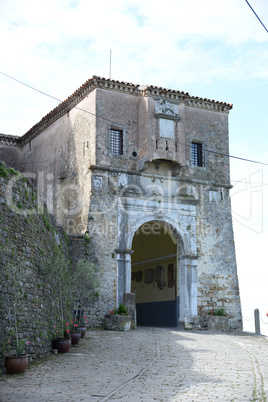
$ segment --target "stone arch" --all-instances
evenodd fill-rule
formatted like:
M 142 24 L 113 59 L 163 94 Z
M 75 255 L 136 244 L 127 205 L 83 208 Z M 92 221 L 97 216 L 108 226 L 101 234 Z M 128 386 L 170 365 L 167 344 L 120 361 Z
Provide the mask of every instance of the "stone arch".
M 143 217 L 135 222 L 131 227 L 128 232 L 126 243 L 126 248 L 131 250 L 132 244 L 133 239 L 136 232 L 144 223 L 153 222 L 158 222 L 164 226 L 168 229 L 172 238 L 177 241 L 179 247 L 181 245 L 182 254 L 190 254 L 190 244 L 185 235 L 182 231 L 178 223 L 174 222 L 173 220 L 168 217 L 157 216 L 154 214 L 148 215 Z
M 144 216 L 131 225 L 127 232 L 126 241 L 125 264 L 125 273 L 128 280 L 127 292 L 131 292 L 131 278 L 132 268 L 131 264 L 132 244 L 135 234 L 140 227 L 146 223 L 151 223 L 156 222 L 166 230 L 177 247 L 176 258 L 176 263 L 175 267 L 177 280 L 176 285 L 178 288 L 175 293 L 176 294 L 175 301 L 176 305 L 174 309 L 175 313 L 175 326 L 183 325 L 191 321 L 193 317 L 197 317 L 197 275 L 196 256 L 191 257 L 190 242 L 186 235 L 181 229 L 179 224 L 168 217 L 164 216 L 156 216 L 156 214 L 152 214 L 150 215 Z

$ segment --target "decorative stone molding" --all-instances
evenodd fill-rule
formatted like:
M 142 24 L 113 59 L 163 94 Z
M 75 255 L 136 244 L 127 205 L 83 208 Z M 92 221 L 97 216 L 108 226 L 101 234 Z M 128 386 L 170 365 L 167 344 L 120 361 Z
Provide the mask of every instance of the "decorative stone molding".
M 219 197 L 219 193 L 216 191 L 214 191 L 210 190 L 209 193 L 209 202 L 216 203 L 218 202 Z
M 178 121 L 180 120 L 180 118 L 177 112 L 177 105 L 173 104 L 170 102 L 164 99 L 160 99 L 155 102 L 155 117 L 157 118 L 168 119 Z
M 181 255 L 179 256 L 179 260 L 186 260 L 184 259 L 192 260 L 196 260 L 198 259 L 198 255 L 194 255 L 194 254 L 192 255 Z
M 128 175 L 124 173 L 119 173 L 118 176 L 118 187 L 126 187 L 128 183 Z
M 122 167 L 118 168 L 105 165 L 93 165 L 93 164 L 89 166 L 89 169 L 93 171 L 103 171 L 115 173 L 123 173 L 123 172 L 129 175 L 131 175 L 147 177 L 151 178 L 152 174 L 143 171 L 147 167 L 145 166 L 144 166 L 142 172 L 141 170 L 131 170 Z M 175 181 L 179 182 L 195 184 L 204 185 L 210 185 L 214 187 L 219 187 L 229 189 L 233 188 L 232 187 L 232 185 L 228 184 L 211 182 L 204 180 L 197 180 L 197 179 L 177 177 L 173 176 L 172 180 Z M 168 179 L 170 179 L 170 176 L 166 176 L 162 174 L 158 174 L 154 173 L 154 178 L 159 178 L 163 180 L 167 178 Z M 147 164 L 150 162 L 148 161 L 147 161 L 143 164 Z M 192 201 L 196 201 L 194 200 L 190 200 L 189 198 L 189 202 Z
M 0 144 L 3 145 L 12 146 L 14 147 L 18 145 L 18 139 L 21 137 L 17 136 L 14 136 L 2 134 L 0 134 Z
M 100 176 L 93 176 L 93 187 L 95 190 L 99 190 L 102 189 L 102 177 Z
M 123 250 L 117 249 L 114 251 L 118 254 L 127 254 L 131 255 L 135 252 L 133 250 L 129 249 L 128 249 Z

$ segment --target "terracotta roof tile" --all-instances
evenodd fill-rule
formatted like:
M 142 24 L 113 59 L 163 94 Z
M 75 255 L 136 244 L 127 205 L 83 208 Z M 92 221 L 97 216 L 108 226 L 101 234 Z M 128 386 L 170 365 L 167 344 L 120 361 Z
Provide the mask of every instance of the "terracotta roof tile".
M 18 143 L 23 144 L 36 136 L 44 130 L 59 118 L 72 109 L 92 91 L 96 88 L 112 90 L 123 92 L 139 96 L 148 96 L 159 97 L 164 96 L 168 99 L 183 102 L 189 106 L 214 110 L 223 112 L 227 112 L 232 108 L 232 104 L 189 95 L 189 93 L 150 85 L 139 85 L 121 81 L 109 79 L 97 76 L 93 76 L 83 84 L 71 95 L 46 115 L 26 133 L 21 137 L 18 138 Z

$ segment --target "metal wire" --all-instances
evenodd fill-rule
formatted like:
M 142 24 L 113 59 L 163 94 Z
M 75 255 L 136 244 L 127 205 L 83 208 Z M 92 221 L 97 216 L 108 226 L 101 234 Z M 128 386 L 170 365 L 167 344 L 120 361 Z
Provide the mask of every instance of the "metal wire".
M 268 31 L 266 27 L 262 21 L 254 10 L 253 8 L 247 0 L 245 0 L 248 5 L 259 21 L 266 31 L 267 33 Z
M 263 321 L 262 317 L 260 317 L 263 324 L 268 325 L 268 322 Z
M 243 316 L 242 317 L 243 319 L 247 321 L 251 321 L 249 320 L 253 319 L 254 316 L 253 316 L 249 319 L 248 319 Z

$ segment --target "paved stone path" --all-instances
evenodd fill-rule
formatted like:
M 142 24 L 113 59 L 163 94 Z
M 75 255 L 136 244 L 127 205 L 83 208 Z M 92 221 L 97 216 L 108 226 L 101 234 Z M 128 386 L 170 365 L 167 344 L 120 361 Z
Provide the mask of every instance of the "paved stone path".
M 69 353 L 53 355 L 37 363 L 31 364 L 23 375 L 6 375 L 0 379 L 0 402 L 79 401 L 146 401 L 167 401 L 265 401 L 268 396 L 268 341 L 266 337 L 245 333 L 237 334 L 213 333 L 205 331 L 187 331 L 163 328 L 139 328 L 134 331 L 120 332 L 97 330 L 89 330 L 78 347 L 73 346 Z

